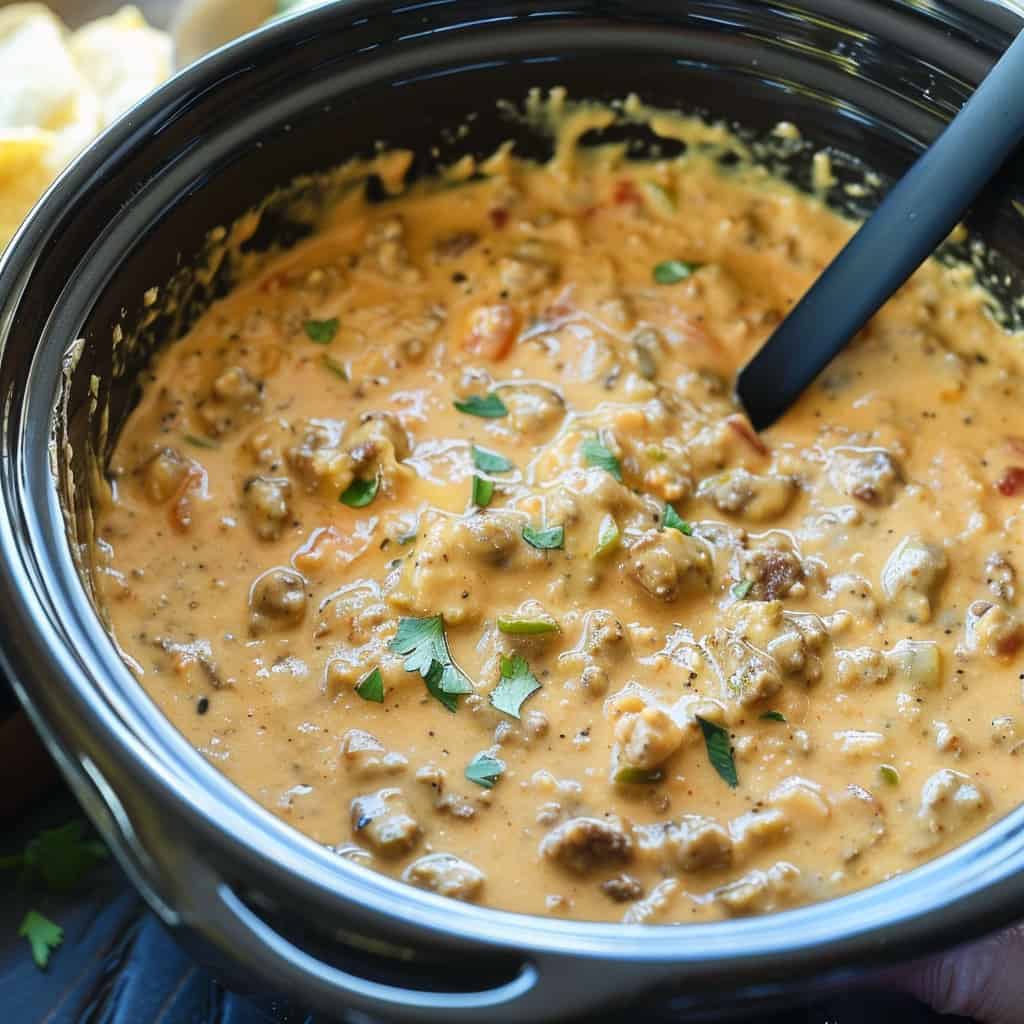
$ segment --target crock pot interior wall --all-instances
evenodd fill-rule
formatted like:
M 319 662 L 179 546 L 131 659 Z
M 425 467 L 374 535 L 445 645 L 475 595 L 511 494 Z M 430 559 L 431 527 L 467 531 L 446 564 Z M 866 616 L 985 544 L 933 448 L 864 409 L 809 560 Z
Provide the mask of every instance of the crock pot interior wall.
M 484 157 L 512 134 L 526 153 L 544 155 L 545 141 L 492 115 L 499 100 L 521 100 L 527 88 L 566 85 L 572 96 L 614 100 L 633 90 L 652 105 L 708 112 L 764 132 L 781 118 L 797 123 L 812 142 L 855 154 L 884 175 L 897 175 L 960 105 L 1008 36 L 953 7 L 927 10 L 908 4 L 857 4 L 858 28 L 842 23 L 854 14 L 848 1 L 779 5 L 731 2 L 642 2 L 567 3 L 549 11 L 542 3 L 430 4 L 393 9 L 378 3 L 340 4 L 245 44 L 244 58 L 214 57 L 221 80 L 178 90 L 163 110 L 150 103 L 134 116 L 152 131 L 144 145 L 125 129 L 94 180 L 81 183 L 83 200 L 68 208 L 27 276 L 22 307 L 47 315 L 47 324 L 20 319 L 9 330 L 0 368 L 3 392 L 28 375 L 51 392 L 59 376 L 61 346 L 36 347 L 38 337 L 86 340 L 68 397 L 67 437 L 75 453 L 76 490 L 60 494 L 82 517 L 91 374 L 111 385 L 113 328 L 138 334 L 145 290 L 165 283 L 200 257 L 209 228 L 230 223 L 274 189 L 300 175 L 323 171 L 382 142 L 415 149 L 419 174 L 469 151 Z M 1024 246 L 1012 202 L 1015 167 L 971 219 L 974 228 L 1013 264 L 1024 266 Z M 161 318 L 141 333 L 145 342 L 106 392 L 115 429 L 137 396 L 135 379 L 151 349 L 167 340 L 169 320 Z M 345 943 L 332 921 L 315 926 L 315 906 L 296 903 L 287 928 L 307 945 L 318 940 L 325 957 Z M 218 868 L 267 914 L 282 922 L 279 893 L 246 873 L 254 866 L 220 861 Z M 158 735 L 157 716 L 123 671 L 118 700 Z M 293 240 L 309 229 L 303 219 L 271 217 L 255 244 Z M 423 985 L 464 988 L 465 966 L 433 958 Z M 196 286 L 189 300 L 195 315 L 231 278 L 227 270 L 209 286 Z M 481 988 L 507 975 L 511 960 L 477 960 Z M 33 421 L 20 441 L 25 451 L 44 451 L 47 424 Z M 386 955 L 362 959 L 357 969 L 385 977 L 399 976 Z M 475 113 L 468 136 L 445 134 Z M 699 996 L 679 994 L 675 1014 Z M 41 507 L 47 502 L 39 477 L 34 481 Z

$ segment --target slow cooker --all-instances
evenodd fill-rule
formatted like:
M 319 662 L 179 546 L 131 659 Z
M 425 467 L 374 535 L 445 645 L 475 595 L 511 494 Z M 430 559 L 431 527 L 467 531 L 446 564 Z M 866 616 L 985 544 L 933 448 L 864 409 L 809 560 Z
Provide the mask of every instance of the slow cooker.
M 82 804 L 152 909 L 194 955 L 232 986 L 285 993 L 329 1014 L 352 1008 L 403 1020 L 560 1020 L 627 1003 L 650 1019 L 702 1019 L 790 1002 L 998 928 L 1024 915 L 1024 809 L 1014 813 L 969 843 L 918 870 L 842 899 L 769 916 L 690 926 L 626 926 L 538 918 L 455 903 L 369 872 L 318 846 L 255 804 L 190 747 L 162 716 L 123 664 L 90 597 L 87 560 L 91 486 L 138 392 L 136 381 L 150 355 L 233 283 L 239 262 L 211 258 L 219 232 L 262 201 L 263 221 L 245 247 L 258 256 L 312 231 L 331 168 L 380 144 L 412 148 L 418 175 L 514 137 L 520 152 L 542 155 L 548 143 L 521 121 L 501 117 L 499 100 L 515 105 L 531 87 L 565 86 L 572 96 L 612 100 L 633 92 L 652 105 L 706 113 L 758 134 L 782 119 L 798 124 L 810 148 L 829 147 L 842 171 L 870 167 L 887 180 L 902 172 L 954 114 L 1022 24 L 1011 9 L 979 0 L 559 0 L 338 1 L 263 28 L 188 68 L 114 126 L 63 175 L 36 209 L 0 262 L 0 589 L 10 642 L 0 657 L 21 700 Z M 1015 267 L 1024 267 L 1022 169 L 1012 161 L 973 212 L 968 225 L 987 247 L 967 253 L 1004 300 L 1023 293 Z M 808 169 L 798 156 L 787 170 L 799 182 Z M 629 137 L 638 153 L 651 142 Z

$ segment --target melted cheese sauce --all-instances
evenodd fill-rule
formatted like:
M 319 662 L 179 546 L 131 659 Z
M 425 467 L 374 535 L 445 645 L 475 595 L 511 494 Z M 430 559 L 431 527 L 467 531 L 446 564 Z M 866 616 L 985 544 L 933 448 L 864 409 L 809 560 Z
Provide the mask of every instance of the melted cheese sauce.
M 571 137 L 550 166 L 529 165 L 502 151 L 473 182 L 423 185 L 379 205 L 352 194 L 328 228 L 220 303 L 155 362 L 111 464 L 111 494 L 99 497 L 97 583 L 118 641 L 146 690 L 192 744 L 262 805 L 341 855 L 444 894 L 523 912 L 608 920 L 680 922 L 774 909 L 862 888 L 944 852 L 1014 807 L 1020 798 L 1022 635 L 1017 615 L 1024 449 L 1017 424 L 1024 397 L 1015 340 L 993 322 L 969 272 L 931 262 L 920 270 L 780 424 L 756 438 L 732 400 L 730 379 L 855 229 L 820 204 L 746 165 L 724 171 L 697 147 L 679 159 L 630 164 L 617 149 L 577 151 Z M 458 409 L 488 396 L 493 418 Z

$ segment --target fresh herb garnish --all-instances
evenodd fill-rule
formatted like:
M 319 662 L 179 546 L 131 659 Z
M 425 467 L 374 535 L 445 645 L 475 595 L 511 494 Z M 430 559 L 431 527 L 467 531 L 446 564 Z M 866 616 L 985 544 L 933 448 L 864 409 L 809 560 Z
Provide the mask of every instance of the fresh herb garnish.
M 472 454 L 475 467 L 483 472 L 496 473 L 501 474 L 515 469 L 514 463 L 498 453 L 492 452 L 474 445 L 472 445 Z
M 189 434 L 185 434 L 184 439 L 187 443 L 195 447 L 210 450 L 215 450 L 220 447 L 216 442 L 198 435 Z
M 340 502 L 352 508 L 362 508 L 368 506 L 376 497 L 379 487 L 379 478 L 375 477 L 370 480 L 355 479 L 340 496 Z
M 656 783 L 664 777 L 661 769 L 646 769 L 627 765 L 619 767 L 615 772 L 613 778 L 614 783 L 632 785 Z
M 551 619 L 539 618 L 527 618 L 520 616 L 497 616 L 497 628 L 503 633 L 511 635 L 541 635 L 558 632 L 560 628 L 557 622 Z
M 441 679 L 443 675 L 443 666 L 434 661 L 431 667 L 431 671 L 424 679 L 427 690 L 437 700 L 450 712 L 455 713 L 458 707 L 458 695 L 445 692 L 441 687 Z
M 587 465 L 605 470 L 612 476 L 621 483 L 623 479 L 620 461 L 601 441 L 597 436 L 585 438 L 580 448 Z
M 696 718 L 702 730 L 710 762 L 720 776 L 732 789 L 738 785 L 738 778 L 729 733 L 724 727 L 709 721 L 698 715 Z
M 669 285 L 677 283 L 687 279 L 704 265 L 703 264 L 677 259 L 671 259 L 658 263 L 653 269 L 653 279 L 657 284 Z
M 21 885 L 40 882 L 50 889 L 61 891 L 71 889 L 92 867 L 109 856 L 106 847 L 98 840 L 86 838 L 85 824 L 81 821 L 73 821 L 61 827 L 43 831 L 25 845 L 22 853 L 0 858 L 0 869 L 21 870 Z
M 34 910 L 29 910 L 19 927 L 18 935 L 27 939 L 31 947 L 33 959 L 40 969 L 46 969 L 52 952 L 62 944 L 64 936 L 63 929 L 40 913 Z
M 784 714 L 776 710 L 770 710 L 762 713 L 759 717 L 762 720 L 786 723 L 787 721 Z
M 599 526 L 597 542 L 594 552 L 595 557 L 609 553 L 618 547 L 621 535 L 617 522 L 611 514 L 605 514 Z
M 401 618 L 396 635 L 389 644 L 391 650 L 406 656 L 404 667 L 406 671 L 419 673 L 425 681 L 428 691 L 439 700 L 452 712 L 457 709 L 457 695 L 474 691 L 472 683 L 453 661 L 447 644 L 442 616 L 426 618 Z
M 400 619 L 396 634 L 389 644 L 391 650 L 406 656 L 404 667 L 406 671 L 418 673 L 426 679 L 435 661 L 443 667 L 451 661 L 444 630 L 443 618 L 439 615 L 434 617 L 422 618 L 404 617 Z
M 525 525 L 522 531 L 523 540 L 536 549 L 545 550 L 561 549 L 564 544 L 564 526 L 551 527 L 544 529 L 536 529 L 529 525 Z
M 506 768 L 504 762 L 485 752 L 481 752 L 468 764 L 465 770 L 465 777 L 470 781 L 486 789 L 492 789 Z
M 492 500 L 496 484 L 492 481 L 474 474 L 472 484 L 472 501 L 474 505 L 483 508 L 488 506 Z
M 337 317 L 325 320 L 319 320 L 311 319 L 304 322 L 304 329 L 307 336 L 312 342 L 322 345 L 330 344 L 334 339 L 341 323 Z
M 321 363 L 332 373 L 343 381 L 348 382 L 350 378 L 349 374 L 344 364 L 326 352 L 321 354 Z
M 379 703 L 384 703 L 384 692 L 383 679 L 379 668 L 375 668 L 356 684 L 355 691 L 363 700 Z
M 744 600 L 750 593 L 754 584 L 753 580 L 745 579 L 732 585 L 730 589 L 732 596 L 738 600 Z
M 508 410 L 504 403 L 498 395 L 492 392 L 485 396 L 473 395 L 469 396 L 465 399 L 453 401 L 454 407 L 459 411 L 466 414 L 488 419 L 508 416 Z
M 525 659 L 518 654 L 511 657 L 501 656 L 499 683 L 490 695 L 490 702 L 496 709 L 519 719 L 521 707 L 524 701 L 540 688 L 541 684 L 531 672 Z
M 692 536 L 693 532 L 692 525 L 688 522 L 680 517 L 672 505 L 667 503 L 665 509 L 663 520 L 663 528 L 668 529 L 675 529 L 687 536 Z
M 883 782 L 891 786 L 897 786 L 900 782 L 900 776 L 898 770 L 890 764 L 881 764 L 878 769 L 879 775 Z

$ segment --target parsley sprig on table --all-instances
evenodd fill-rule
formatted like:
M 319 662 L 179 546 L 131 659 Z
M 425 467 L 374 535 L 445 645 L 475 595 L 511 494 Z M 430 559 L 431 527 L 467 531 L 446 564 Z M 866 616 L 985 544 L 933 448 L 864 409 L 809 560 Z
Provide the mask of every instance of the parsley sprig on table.
M 27 843 L 21 853 L 0 857 L 0 871 L 19 871 L 18 883 L 22 887 L 43 887 L 53 891 L 66 891 L 72 888 L 97 864 L 108 857 L 108 851 L 102 843 L 87 836 L 85 822 L 73 821 L 61 827 L 42 831 Z M 64 939 L 63 929 L 37 910 L 31 908 L 22 920 L 18 934 L 29 941 L 35 963 L 41 970 L 47 966 L 52 952 L 60 946 Z

